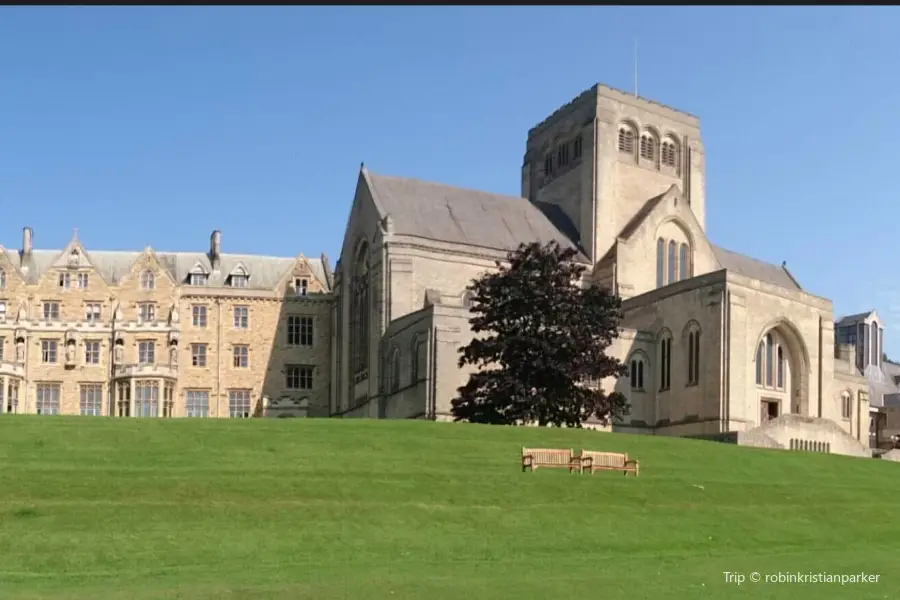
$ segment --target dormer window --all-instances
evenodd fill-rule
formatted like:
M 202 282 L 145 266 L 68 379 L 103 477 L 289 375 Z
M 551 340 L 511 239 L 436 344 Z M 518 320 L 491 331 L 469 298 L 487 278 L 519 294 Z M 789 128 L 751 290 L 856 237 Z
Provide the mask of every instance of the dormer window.
M 306 296 L 308 292 L 308 286 L 309 280 L 306 278 L 298 278 L 300 277 L 294 279 L 294 290 L 296 296 Z
M 229 277 L 229 283 L 231 287 L 238 288 L 244 288 L 248 287 L 249 281 L 249 275 L 245 268 L 241 265 L 238 265 L 232 272 Z
M 207 284 L 208 280 L 208 275 L 203 269 L 200 265 L 196 265 L 189 274 L 188 279 L 188 284 L 192 286 L 202 286 Z

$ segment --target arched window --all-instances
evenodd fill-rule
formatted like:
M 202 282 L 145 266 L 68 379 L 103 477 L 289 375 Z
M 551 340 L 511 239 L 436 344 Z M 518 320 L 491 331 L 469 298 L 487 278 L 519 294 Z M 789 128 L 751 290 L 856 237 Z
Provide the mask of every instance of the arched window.
M 757 350 L 756 361 L 756 385 L 762 387 L 778 390 L 784 390 L 788 385 L 788 366 L 787 359 L 788 349 L 780 335 L 774 335 L 770 331 L 762 340 Z
M 463 307 L 468 310 L 471 310 L 473 301 L 474 294 L 470 291 L 466 291 L 463 296 L 462 303 Z
M 369 357 L 369 321 L 370 315 L 368 269 L 368 244 L 364 241 L 358 249 L 355 258 L 351 283 L 350 346 L 351 362 L 353 373 L 357 374 L 367 369 Z
M 662 237 L 657 240 L 657 288 L 665 286 L 665 241 Z
M 692 326 L 688 333 L 687 343 L 688 341 L 688 360 L 687 385 L 695 385 L 699 383 L 699 369 L 700 347 L 700 331 L 696 326 Z
M 843 419 L 851 419 L 853 410 L 852 403 L 852 394 L 848 391 L 844 391 L 841 395 L 841 413 Z
M 763 386 L 764 353 L 764 342 L 761 342 L 758 347 L 756 357 L 756 385 Z
M 677 272 L 677 262 L 676 258 L 677 248 L 677 244 L 674 240 L 670 240 L 668 246 L 668 279 L 667 283 L 670 284 L 676 282 Z
M 6 273 L 4 269 L 0 268 L 0 289 L 5 289 L 6 285 Z
M 146 290 L 151 290 L 155 289 L 155 276 L 152 270 L 147 269 L 142 272 L 140 278 L 140 283 L 141 289 Z
M 642 358 L 636 357 L 631 360 L 630 367 L 630 379 L 631 389 L 637 391 L 644 391 L 644 362 Z
M 874 321 L 870 326 L 871 348 L 870 356 L 871 356 L 870 364 L 877 366 L 879 365 L 878 330 L 878 324 Z
M 670 388 L 671 380 L 672 339 L 670 333 L 666 333 L 661 336 L 659 345 L 660 353 L 660 365 L 659 369 L 660 373 L 660 391 L 668 390 Z
M 779 390 L 784 388 L 784 360 L 783 349 L 781 345 L 778 345 L 777 349 L 776 358 L 776 386 Z
M 426 341 L 420 336 L 416 336 L 413 342 L 412 348 L 411 377 L 411 383 L 414 384 L 420 380 L 425 378 L 426 368 Z
M 394 348 L 390 353 L 389 366 L 389 389 L 392 394 L 400 390 L 400 354 L 399 349 Z
M 635 145 L 635 135 L 633 129 L 627 125 L 620 125 L 618 132 L 618 148 L 619 152 L 631 155 L 634 155 Z
M 673 138 L 667 138 L 662 142 L 661 149 L 661 162 L 663 166 L 674 168 L 678 163 L 678 144 Z
M 679 273 L 681 281 L 691 276 L 692 270 L 690 264 L 691 258 L 690 247 L 685 243 L 681 243 L 679 250 Z
M 656 141 L 651 133 L 642 133 L 640 140 L 640 155 L 642 159 L 653 160 L 656 158 Z

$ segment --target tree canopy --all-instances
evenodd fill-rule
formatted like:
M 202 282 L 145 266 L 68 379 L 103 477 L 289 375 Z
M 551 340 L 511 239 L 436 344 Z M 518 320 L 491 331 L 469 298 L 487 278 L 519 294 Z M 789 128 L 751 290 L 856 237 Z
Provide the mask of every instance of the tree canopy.
M 590 418 L 606 419 L 624 415 L 628 413 L 627 399 L 618 392 L 605 393 L 598 387 L 602 378 L 627 376 L 627 368 L 617 359 L 607 356 L 606 350 L 617 336 L 621 313 L 621 300 L 601 286 L 582 287 L 579 283 L 586 267 L 575 262 L 576 251 L 553 242 L 524 244 L 509 254 L 507 266 L 498 262 L 498 271 L 487 274 L 469 285 L 474 339 L 461 350 L 460 367 L 468 365 L 477 367 L 451 404 L 454 420 L 498 424 L 537 424 L 578 427 Z

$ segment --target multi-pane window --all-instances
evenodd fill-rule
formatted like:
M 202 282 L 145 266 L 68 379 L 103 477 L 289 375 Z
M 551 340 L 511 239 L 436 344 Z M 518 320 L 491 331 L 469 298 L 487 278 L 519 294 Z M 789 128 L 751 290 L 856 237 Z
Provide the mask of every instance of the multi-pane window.
M 67 272 L 60 272 L 58 278 L 58 284 L 60 288 L 70 289 L 72 280 L 71 273 Z
M 0 337 L 0 360 L 3 360 L 4 352 L 5 339 L 2 337 Z M 0 389 L 0 394 L 2 394 L 2 389 Z M 0 412 L 2 412 L 2 408 L 0 408 Z
M 135 396 L 134 400 L 135 416 L 140 417 L 157 417 L 159 404 L 159 382 L 156 380 L 139 380 L 135 382 Z
M 80 414 L 88 416 L 100 416 L 102 413 L 102 384 L 82 384 L 80 387 Z
M 38 415 L 54 415 L 59 414 L 60 408 L 60 384 L 56 383 L 38 383 L 36 387 L 36 410 Z
M 774 336 L 770 331 L 758 345 L 756 356 L 756 385 L 781 390 L 785 388 L 786 370 L 786 364 L 785 350 L 781 338 Z
M 285 388 L 295 390 L 311 390 L 313 386 L 313 367 L 309 366 L 295 365 L 288 365 L 285 367 L 286 383 Z
M 194 327 L 205 328 L 207 325 L 207 306 L 203 305 L 192 305 L 192 321 Z
M 120 417 L 129 417 L 131 413 L 130 409 L 131 399 L 131 385 L 130 381 L 122 381 L 117 384 L 117 415 Z
M 85 364 L 100 364 L 100 341 L 89 340 L 85 342 Z
M 233 366 L 236 368 L 247 368 L 248 366 L 249 347 L 245 345 L 239 345 L 233 347 Z
M 4 322 L 6 320 L 7 308 L 7 302 L 5 301 L 0 301 L 0 322 Z
M 294 288 L 296 296 L 306 296 L 308 292 L 308 288 L 309 280 L 306 278 L 294 278 Z
M 249 308 L 246 306 L 235 306 L 233 309 L 234 328 L 239 329 L 248 329 L 248 320 Z
M 209 391 L 205 390 L 187 390 L 185 394 L 186 417 L 207 417 L 209 410 Z
M 59 309 L 59 303 L 52 301 L 48 301 L 43 303 L 43 318 L 46 320 L 58 320 L 60 312 Z
M 155 341 L 149 340 L 144 340 L 139 342 L 138 347 L 138 360 L 139 364 L 155 364 Z
M 164 385 L 163 394 L 163 407 L 162 416 L 165 418 L 169 418 L 173 416 L 174 410 L 174 402 L 175 388 L 174 384 L 170 382 L 166 382 Z
M 206 273 L 198 272 L 194 272 L 189 275 L 189 285 L 196 286 L 206 285 L 208 280 L 208 276 Z
M 42 362 L 48 364 L 53 364 L 57 362 L 58 344 L 56 340 L 42 340 L 41 344 L 42 352 Z
M 6 286 L 6 272 L 4 269 L 0 268 L 0 289 L 4 289 Z
M 156 322 L 156 305 L 153 303 L 140 303 L 139 306 L 139 317 L 142 322 Z
M 249 279 L 248 275 L 238 274 L 233 274 L 230 278 L 231 287 L 238 288 L 244 288 L 248 287 Z
M 655 159 L 656 143 L 655 139 L 650 134 L 642 134 L 640 140 L 640 155 L 642 159 L 652 160 Z
M 19 383 L 17 380 L 9 379 L 8 382 L 6 398 L 6 411 L 10 413 L 18 413 L 19 388 Z M 3 408 L 2 404 L 0 404 L 0 412 L 2 412 Z
M 229 413 L 231 418 L 249 418 L 251 415 L 251 390 L 229 390 Z
M 152 270 L 144 270 L 141 274 L 140 279 L 140 283 L 141 289 L 146 290 L 151 290 L 155 289 L 155 276 Z
M 101 303 L 85 303 L 85 319 L 87 322 L 98 323 L 101 319 Z
M 192 366 L 197 367 L 205 367 L 207 363 L 207 345 L 205 344 L 196 343 L 191 345 Z
M 88 289 L 89 281 L 89 273 L 77 273 L 77 288 L 84 290 Z
M 309 316 L 289 316 L 287 326 L 287 345 L 313 346 L 313 333 L 314 327 L 313 318 Z

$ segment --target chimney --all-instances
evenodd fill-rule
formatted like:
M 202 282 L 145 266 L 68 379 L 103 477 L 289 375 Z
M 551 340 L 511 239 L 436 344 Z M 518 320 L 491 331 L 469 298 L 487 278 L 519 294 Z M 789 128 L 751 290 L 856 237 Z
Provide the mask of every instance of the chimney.
M 218 268 L 221 250 L 221 232 L 217 229 L 212 232 L 210 239 L 210 251 L 209 249 L 210 260 L 214 268 Z
M 22 255 L 30 255 L 32 251 L 33 247 L 33 231 L 31 227 L 26 227 L 23 229 L 22 248 Z

